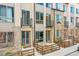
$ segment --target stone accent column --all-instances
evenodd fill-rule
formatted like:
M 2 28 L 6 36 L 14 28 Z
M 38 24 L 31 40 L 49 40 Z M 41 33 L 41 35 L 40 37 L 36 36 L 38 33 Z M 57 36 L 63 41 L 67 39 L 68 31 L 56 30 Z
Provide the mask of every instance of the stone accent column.
M 44 37 L 43 42 L 46 43 L 46 4 L 44 2 Z
M 20 6 L 21 8 L 20 3 L 15 3 L 14 8 L 14 22 L 15 26 L 14 27 L 14 45 L 16 50 L 21 50 L 21 10 Z

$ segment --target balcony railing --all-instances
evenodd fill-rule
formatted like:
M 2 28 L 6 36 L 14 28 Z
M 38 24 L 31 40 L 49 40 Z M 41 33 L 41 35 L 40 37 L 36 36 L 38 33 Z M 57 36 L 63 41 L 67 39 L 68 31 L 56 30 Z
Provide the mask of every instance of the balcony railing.
M 5 16 L 0 16 L 0 22 L 10 23 L 14 22 L 14 17 L 10 18 L 4 17 Z
M 36 23 L 43 24 L 43 20 L 36 20 Z
M 68 21 L 64 22 L 64 27 L 68 28 L 69 27 L 69 23 L 67 22 Z
M 25 23 L 23 19 L 21 19 L 21 26 L 32 26 L 32 19 L 27 19 Z
M 76 27 L 79 28 L 79 23 L 76 23 Z
M 47 20 L 46 23 L 46 27 L 52 27 L 52 21 L 51 20 Z

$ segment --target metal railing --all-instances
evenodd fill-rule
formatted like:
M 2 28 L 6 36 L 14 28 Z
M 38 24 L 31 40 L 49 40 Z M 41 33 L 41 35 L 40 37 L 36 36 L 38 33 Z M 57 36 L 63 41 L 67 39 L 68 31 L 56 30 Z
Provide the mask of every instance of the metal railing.
M 32 19 L 26 19 L 27 22 L 25 24 L 22 18 L 21 20 L 21 27 L 24 26 L 32 26 Z

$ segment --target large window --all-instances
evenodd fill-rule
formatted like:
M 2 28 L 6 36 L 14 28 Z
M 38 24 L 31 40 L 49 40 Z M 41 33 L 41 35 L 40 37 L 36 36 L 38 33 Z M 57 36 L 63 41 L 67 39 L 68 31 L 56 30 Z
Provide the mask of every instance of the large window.
M 59 13 L 58 15 L 57 13 L 56 18 L 57 23 L 61 23 L 62 17 Z
M 43 20 L 43 15 L 44 17 L 43 13 L 37 12 L 36 13 L 36 20 L 40 20 L 39 21 Z
M 43 42 L 43 32 L 41 31 L 37 31 L 36 34 L 36 42 Z
M 21 18 L 22 22 L 22 25 L 28 26 L 26 25 L 31 25 L 30 13 L 30 11 L 22 10 L 22 20 Z
M 71 13 L 74 13 L 74 6 L 71 6 L 70 9 Z
M 30 35 L 29 37 L 30 33 L 31 32 L 28 32 L 22 31 L 22 45 L 24 46 L 28 46 L 29 43 L 30 45 Z
M 36 12 L 36 22 L 41 23 L 43 23 L 44 15 L 44 14 L 40 12 Z
M 1 6 L 0 4 L 0 23 L 1 21 L 4 22 L 13 22 L 14 15 L 14 11 L 12 7 L 5 6 Z
M 0 32 L 0 44 L 4 44 L 0 46 L 0 49 L 2 47 L 6 47 L 7 44 L 7 47 L 12 46 L 13 46 L 13 43 L 14 39 L 13 41 L 14 37 L 14 33 L 12 32 Z

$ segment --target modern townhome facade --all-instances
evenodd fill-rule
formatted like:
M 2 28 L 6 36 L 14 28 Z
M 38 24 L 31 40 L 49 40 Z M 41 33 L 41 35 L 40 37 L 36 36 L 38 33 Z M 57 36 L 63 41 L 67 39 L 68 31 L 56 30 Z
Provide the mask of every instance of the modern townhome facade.
M 2 49 L 6 51 L 6 50 L 11 51 L 9 50 L 14 51 L 19 51 L 23 49 L 23 48 L 32 47 L 33 43 L 32 45 L 33 35 L 32 36 L 33 33 L 33 26 L 32 28 L 33 24 L 34 23 L 32 23 L 34 18 L 33 17 L 34 13 L 33 10 L 34 12 L 33 5 L 32 3 L 26 4 L 14 3 L 16 4 L 12 3 L 8 3 L 6 4 L 0 4 L 0 49 Z
M 63 38 L 63 32 L 64 26 L 63 22 L 64 24 L 63 18 L 64 20 L 63 15 L 64 11 L 63 10 L 63 4 L 59 3 L 53 3 L 52 6 L 52 10 L 54 10 L 54 14 L 53 12 L 54 16 L 54 42 L 56 43 L 60 43 L 60 42 Z
M 78 17 L 78 6 L 79 4 L 73 4 L 75 3 L 69 4 L 71 3 L 65 3 L 64 6 L 64 37 L 66 44 L 64 45 L 71 46 L 75 44 L 77 44 L 78 40 L 77 38 L 79 38 L 77 36 L 79 35 L 77 34 L 78 32 L 77 28 L 78 30 L 77 26 L 78 24 L 76 23 L 78 19 L 79 15 Z M 76 17 L 76 15 L 77 15 L 77 16 Z M 67 43 L 68 43 L 68 44 L 67 45 Z M 77 25 L 76 25 L 76 24 L 77 24 Z
M 78 31 L 79 31 L 78 27 L 78 23 L 79 15 L 78 16 L 79 11 L 77 10 L 79 10 L 78 6 L 79 4 L 62 3 L 0 3 L 0 51 L 4 53 L 1 54 L 3 55 L 8 52 L 18 52 L 15 54 L 20 55 L 26 55 L 31 54 L 29 55 L 34 55 L 34 51 L 37 50 L 37 52 L 42 53 L 40 54 L 44 54 L 55 51 L 60 49 L 60 47 L 65 47 L 70 45 L 74 45 L 76 42 L 76 45 L 79 41 L 78 35 L 79 35 Z M 73 35 L 74 37 L 74 38 L 72 37 Z M 74 12 L 73 10 L 74 8 Z

